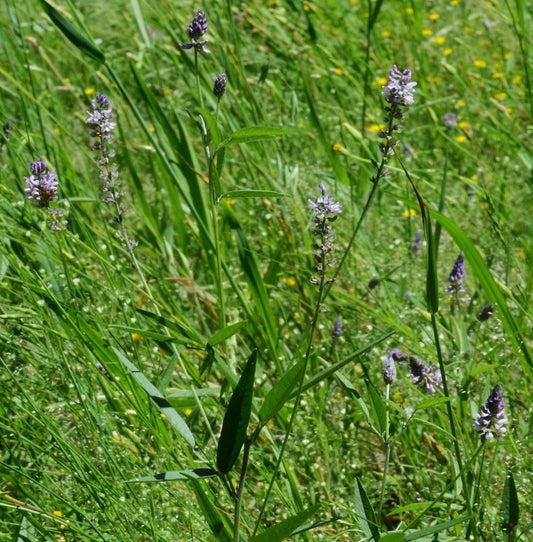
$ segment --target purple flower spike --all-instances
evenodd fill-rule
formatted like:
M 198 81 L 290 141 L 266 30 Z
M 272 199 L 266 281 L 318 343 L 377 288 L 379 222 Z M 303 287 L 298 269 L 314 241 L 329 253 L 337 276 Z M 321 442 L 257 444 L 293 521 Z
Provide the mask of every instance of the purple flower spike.
M 395 64 L 389 74 L 387 85 L 383 86 L 383 90 L 382 95 L 388 103 L 405 106 L 413 105 L 414 101 L 414 87 L 418 84 L 415 82 L 410 82 L 411 76 L 411 70 L 408 68 L 401 72 Z
M 433 365 L 428 366 L 423 360 L 417 357 L 411 356 L 409 359 L 411 376 L 414 383 L 427 393 L 431 395 L 435 393 L 436 388 L 442 389 L 442 379 L 440 370 L 434 370 Z
M 449 275 L 448 279 L 449 285 L 446 289 L 446 291 L 452 294 L 456 294 L 465 292 L 465 289 L 463 287 L 463 283 L 466 277 L 464 265 L 464 253 L 460 252 Z
M 383 379 L 386 385 L 390 385 L 396 379 L 397 371 L 395 362 L 396 360 L 393 354 L 394 351 L 388 351 L 386 355 L 382 359 L 382 364 L 383 368 L 382 371 Z
M 315 251 L 314 256 L 316 263 L 313 269 L 317 273 L 324 279 L 328 267 L 335 265 L 335 261 L 331 254 L 334 249 L 334 245 L 335 237 L 331 223 L 334 222 L 342 211 L 342 205 L 338 202 L 334 202 L 333 196 L 326 194 L 326 186 L 322 182 L 318 186 L 322 194 L 315 201 L 308 199 L 308 208 L 314 211 L 314 223 L 315 227 L 312 231 L 313 235 L 319 237 L 314 244 Z M 321 281 L 314 277 L 310 281 L 317 286 Z
M 49 208 L 50 202 L 58 200 L 58 182 L 56 179 L 56 171 L 51 171 L 47 172 L 47 163 L 43 160 L 38 160 L 35 162 L 30 162 L 31 177 L 23 177 L 27 187 L 23 190 L 27 195 L 27 199 L 34 200 L 38 207 Z
M 227 78 L 225 72 L 222 72 L 216 79 L 214 85 L 213 92 L 215 96 L 219 99 L 226 93 L 227 85 Z
M 485 402 L 481 406 L 481 410 L 473 424 L 476 431 L 480 434 L 482 443 L 491 438 L 499 440 L 503 440 L 506 432 L 506 425 L 507 421 L 505 415 L 505 405 L 503 397 L 503 389 L 501 385 L 497 384 Z
M 208 27 L 207 18 L 205 12 L 199 10 L 195 15 L 188 27 L 187 32 L 192 43 L 180 44 L 180 47 L 187 49 L 195 48 L 197 50 L 205 54 L 209 54 L 211 52 L 204 47 L 208 42 L 208 40 L 199 40 L 206 34 Z

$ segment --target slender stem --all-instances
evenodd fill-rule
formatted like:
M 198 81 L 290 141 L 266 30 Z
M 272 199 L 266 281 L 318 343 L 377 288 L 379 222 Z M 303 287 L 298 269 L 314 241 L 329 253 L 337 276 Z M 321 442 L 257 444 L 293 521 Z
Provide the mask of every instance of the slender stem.
M 235 498 L 234 528 L 233 538 L 234 542 L 238 542 L 239 538 L 240 516 L 242 497 L 249 458 L 251 446 L 254 440 L 250 439 L 247 439 L 244 446 L 242 465 L 238 488 Z
M 451 403 L 450 399 L 446 403 L 447 413 L 450 426 L 450 431 L 453 437 L 453 443 L 456 460 L 461 473 L 461 479 L 468 512 L 472 516 L 472 506 L 467 489 L 467 481 L 463 471 L 463 466 L 461 452 L 456 425 Z M 448 386 L 447 381 L 446 370 L 442 354 L 439 335 L 436 318 L 436 314 L 432 311 L 431 319 L 435 345 L 441 374 L 444 397 L 451 399 Z M 470 521 L 475 541 L 479 539 L 475 519 Z
M 309 340 L 304 357 L 304 366 L 288 425 L 274 469 L 271 478 L 270 482 L 253 531 L 252 538 L 256 534 L 265 511 L 267 503 L 273 488 L 292 429 L 299 406 L 306 372 L 309 362 L 313 341 L 312 341 L 316 328 L 321 307 L 325 292 L 324 290 L 326 282 L 325 273 L 321 273 L 317 300 L 310 327 Z
M 197 47 L 194 47 L 195 57 L 195 64 L 196 84 L 198 97 L 200 105 L 201 106 L 199 107 L 203 109 L 203 97 L 201 91 L 200 79 L 199 68 L 198 55 L 198 51 Z
M 384 500 L 386 483 L 390 461 L 392 442 L 390 438 L 390 413 L 389 406 L 390 384 L 386 384 L 386 419 L 384 440 L 385 450 L 385 459 L 380 495 L 378 514 L 378 521 L 381 517 Z

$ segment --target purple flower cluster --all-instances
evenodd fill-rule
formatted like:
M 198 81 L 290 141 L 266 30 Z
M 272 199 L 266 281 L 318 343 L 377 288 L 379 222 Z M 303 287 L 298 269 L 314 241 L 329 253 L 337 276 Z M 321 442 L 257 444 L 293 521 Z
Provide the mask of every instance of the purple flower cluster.
M 340 338 L 342 334 L 343 326 L 343 320 L 341 315 L 339 315 L 336 320 L 334 324 L 334 326 L 330 334 L 333 340 Z
M 401 72 L 395 64 L 390 71 L 387 85 L 383 86 L 382 97 L 389 103 L 404 106 L 408 106 L 414 104 L 414 87 L 418 84 L 415 82 L 410 82 L 411 76 L 411 70 L 408 68 L 402 71 Z
M 506 427 L 507 421 L 505 415 L 505 405 L 503 397 L 503 387 L 498 383 L 494 388 L 485 402 L 481 406 L 481 410 L 473 424 L 476 430 L 480 435 L 482 442 L 492 438 L 499 440 L 503 440 L 506 432 Z
M 42 159 L 35 162 L 30 162 L 30 177 L 24 177 L 24 181 L 27 186 L 23 191 L 27 194 L 26 199 L 33 200 L 38 207 L 47 209 L 53 219 L 48 224 L 51 230 L 56 231 L 60 231 L 59 217 L 63 216 L 63 211 L 57 207 L 51 207 L 49 203 L 57 201 L 58 197 L 58 184 L 56 172 L 54 170 L 48 171 L 46 162 Z
M 200 40 L 206 34 L 208 27 L 207 18 L 205 12 L 200 9 L 193 18 L 187 29 L 188 36 L 191 41 L 190 43 L 183 43 L 179 45 L 184 49 L 188 49 L 195 48 L 196 51 L 199 51 L 205 54 L 209 54 L 211 52 L 204 47 L 208 43 L 208 39 Z
M 441 390 L 443 386 L 441 373 L 439 369 L 435 370 L 433 365 L 427 365 L 426 362 L 419 358 L 414 356 L 410 356 L 409 360 L 411 377 L 414 383 L 423 390 L 430 395 L 434 394 L 437 388 Z
M 308 199 L 308 208 L 314 211 L 314 221 L 315 227 L 311 233 L 320 239 L 314 243 L 315 254 L 314 255 L 316 263 L 313 269 L 320 277 L 325 277 L 328 267 L 334 265 L 335 261 L 331 256 L 334 246 L 335 236 L 331 225 L 342 211 L 342 207 L 340 203 L 334 201 L 333 196 L 327 195 L 325 185 L 321 183 L 319 187 L 321 194 L 315 201 Z M 312 283 L 317 285 L 321 283 L 315 276 L 311 280 Z
M 448 280 L 449 284 L 446 291 L 454 295 L 465 292 L 463 285 L 466 276 L 464 264 L 464 253 L 460 252 L 449 275 Z

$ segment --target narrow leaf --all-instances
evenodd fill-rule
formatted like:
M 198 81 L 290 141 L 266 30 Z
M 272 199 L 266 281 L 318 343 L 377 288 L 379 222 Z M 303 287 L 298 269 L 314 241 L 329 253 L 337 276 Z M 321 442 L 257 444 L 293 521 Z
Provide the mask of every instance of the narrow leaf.
M 230 198 L 234 199 L 239 198 L 258 198 L 265 197 L 263 198 L 286 197 L 287 194 L 280 192 L 268 190 L 262 190 L 245 189 L 241 190 L 233 190 L 222 194 L 221 198 Z
M 299 513 L 279 523 L 272 526 L 258 535 L 253 537 L 249 542 L 280 542 L 290 537 L 295 530 L 310 517 L 317 512 L 319 505 L 315 505 L 307 510 Z
M 254 380 L 257 356 L 257 350 L 254 350 L 249 358 L 244 370 L 230 400 L 224 419 L 217 451 L 217 467 L 220 473 L 224 474 L 229 472 L 235 463 L 238 457 L 245 440 L 247 428 L 251 412 Z
M 83 34 L 63 15 L 55 8 L 49 4 L 46 0 L 39 0 L 40 5 L 52 21 L 67 38 L 72 43 L 85 54 L 91 58 L 100 62 L 105 62 L 105 57 L 103 53 Z
M 258 415 L 260 420 L 264 424 L 269 420 L 274 417 L 287 401 L 290 397 L 293 391 L 299 382 L 303 377 L 303 372 L 305 364 L 304 360 L 301 361 L 291 367 L 281 378 L 268 393 L 264 400 Z
M 168 402 L 158 389 L 117 349 L 113 347 L 113 350 L 117 356 L 134 377 L 152 401 L 169 422 L 187 442 L 193 448 L 195 444 L 193 435 L 186 423 Z
M 148 482 L 156 482 L 176 480 L 184 480 L 208 478 L 214 477 L 218 474 L 216 470 L 208 468 L 199 468 L 197 469 L 193 469 L 178 471 L 169 471 L 150 476 L 136 478 L 126 481 L 127 483 Z
M 263 127 L 259 126 L 254 126 L 252 127 L 245 128 L 236 131 L 228 138 L 221 143 L 219 148 L 247 143 L 255 142 L 280 136 L 290 135 L 291 131 L 286 129 L 280 128 Z
M 367 389 L 369 393 L 372 409 L 374 413 L 374 417 L 381 433 L 385 433 L 387 422 L 386 405 L 381 395 L 370 381 L 366 381 Z
M 393 532 L 385 535 L 380 538 L 380 542 L 403 542 L 405 536 L 403 532 Z
M 247 323 L 242 321 L 230 325 L 219 331 L 212 336 L 207 342 L 208 345 L 212 347 L 219 344 L 228 338 L 234 335 L 240 329 Z
M 501 526 L 504 533 L 511 537 L 513 532 L 518 525 L 519 517 L 519 508 L 518 497 L 516 487 L 512 473 L 509 471 L 506 477 L 501 506 L 502 524 Z
M 427 272 L 426 295 L 428 311 L 433 314 L 437 313 L 439 309 L 439 295 L 438 286 L 437 261 L 436 246 L 429 213 L 425 214 L 426 219 L 424 222 L 425 231 L 427 243 Z
M 358 477 L 356 477 L 355 500 L 355 511 L 360 522 L 361 527 L 365 535 L 369 541 L 377 542 L 380 540 L 380 536 L 375 514 L 367 495 Z
M 468 522 L 471 518 L 471 516 L 465 516 L 452 520 L 413 532 L 406 533 L 404 538 L 405 542 L 408 542 L 420 539 L 450 528 L 454 526 L 459 524 Z

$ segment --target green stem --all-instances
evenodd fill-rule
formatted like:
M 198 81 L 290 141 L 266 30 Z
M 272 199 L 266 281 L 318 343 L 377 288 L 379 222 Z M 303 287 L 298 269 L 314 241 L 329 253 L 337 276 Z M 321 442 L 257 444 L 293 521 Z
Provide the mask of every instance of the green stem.
M 326 275 L 322 273 L 320 279 L 318 295 L 316 304 L 311 323 L 309 333 L 309 339 L 306 351 L 304 357 L 304 366 L 298 388 L 288 425 L 270 482 L 253 531 L 252 538 L 257 533 L 260 523 L 265 511 L 267 503 L 273 488 L 284 454 L 292 429 L 300 403 L 306 371 L 308 366 L 313 342 L 312 340 L 315 332 L 322 303 L 325 293 Z
M 244 446 L 243 457 L 241 471 L 237 493 L 235 497 L 234 527 L 233 538 L 234 542 L 238 542 L 239 538 L 240 516 L 241 506 L 245 480 L 250 451 L 253 440 L 251 439 L 247 439 Z
M 200 108 L 203 109 L 203 97 L 201 91 L 200 78 L 199 69 L 198 54 L 198 50 L 195 46 L 194 48 L 195 54 L 195 64 L 196 84 L 198 97 L 200 105 Z
M 386 384 L 386 418 L 384 442 L 385 448 L 385 460 L 381 487 L 380 492 L 380 496 L 378 512 L 378 520 L 380 520 L 382 514 L 382 510 L 384 502 L 386 483 L 390 463 L 390 459 L 392 446 L 392 442 L 390 438 L 390 415 L 389 406 L 390 384 Z

